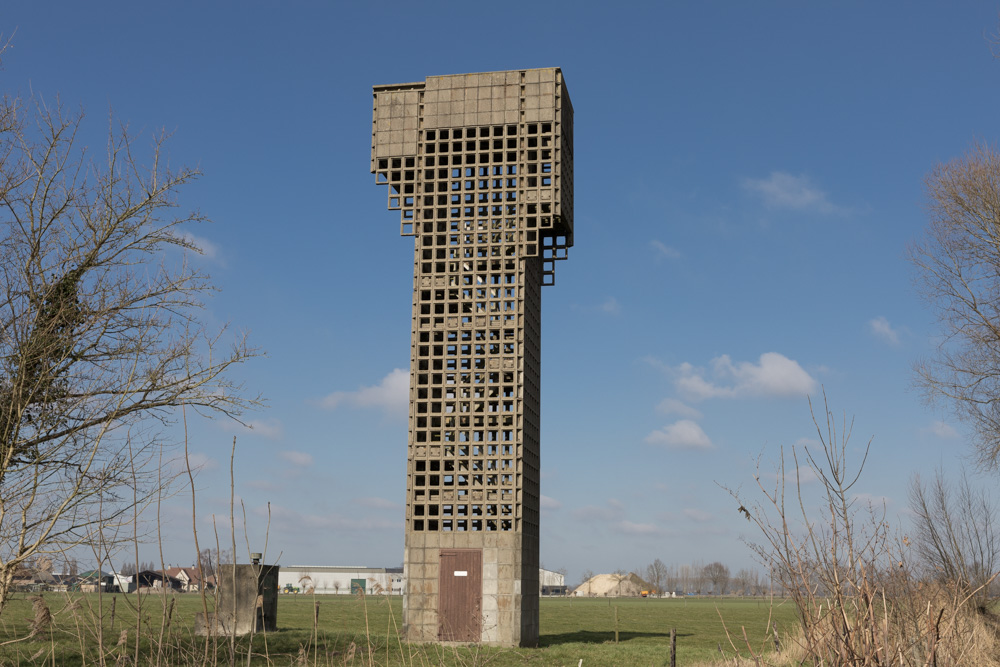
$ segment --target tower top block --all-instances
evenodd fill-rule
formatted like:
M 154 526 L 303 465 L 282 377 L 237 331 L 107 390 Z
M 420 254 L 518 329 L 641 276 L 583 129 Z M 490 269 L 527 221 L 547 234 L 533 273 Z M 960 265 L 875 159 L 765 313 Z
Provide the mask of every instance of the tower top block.
M 516 219 L 523 237 L 519 250 L 521 256 L 541 256 L 546 260 L 544 284 L 554 284 L 554 260 L 565 259 L 573 241 L 573 108 L 559 67 L 426 77 L 424 82 L 373 86 L 371 169 L 379 183 L 389 185 L 389 209 L 401 211 L 401 235 L 438 232 L 436 223 L 467 217 L 454 205 L 484 207 L 492 218 Z M 444 179 L 445 169 L 450 177 L 476 180 L 475 199 L 436 196 L 426 190 L 427 181 Z M 479 182 L 483 179 L 517 181 L 504 200 L 486 197 Z

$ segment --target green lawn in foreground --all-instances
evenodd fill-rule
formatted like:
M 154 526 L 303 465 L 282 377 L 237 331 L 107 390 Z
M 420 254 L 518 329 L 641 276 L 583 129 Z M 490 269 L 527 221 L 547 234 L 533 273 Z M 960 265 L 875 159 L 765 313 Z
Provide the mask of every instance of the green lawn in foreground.
M 577 665 L 581 658 L 586 667 L 609 665 L 664 665 L 668 659 L 670 629 L 677 629 L 679 665 L 720 660 L 719 644 L 730 658 L 733 654 L 719 612 L 743 657 L 748 655 L 742 636 L 744 626 L 755 651 L 773 646 L 765 633 L 770 615 L 782 631 L 794 629 L 794 611 L 788 603 L 772 606 L 765 600 L 695 598 L 669 599 L 542 598 L 540 609 L 541 638 L 538 649 L 509 649 L 404 645 L 396 637 L 401 618 L 401 598 L 285 595 L 279 597 L 278 632 L 237 640 L 236 661 L 245 664 L 248 649 L 254 653 L 253 665 L 278 664 L 339 665 L 535 665 Z M 31 640 L 0 647 L 0 664 L 95 665 L 98 657 L 97 614 L 102 609 L 106 661 L 112 664 L 135 654 L 135 595 L 102 596 L 74 594 L 68 607 L 65 595 L 50 593 L 44 597 L 55 619 L 51 631 Z M 162 664 L 179 665 L 205 664 L 205 639 L 193 636 L 194 614 L 202 608 L 199 595 L 184 595 L 143 597 L 143 629 L 139 649 L 139 664 L 152 664 L 159 654 Z M 27 596 L 19 596 L 0 618 L 0 642 L 26 636 L 33 613 Z M 207 664 L 229 664 L 232 658 L 228 644 L 223 640 L 209 648 Z M 173 606 L 169 627 L 163 628 L 164 609 Z M 619 644 L 614 644 L 615 608 L 618 612 Z M 320 618 L 314 634 L 313 620 L 317 602 Z M 114 597 L 115 618 L 112 628 L 110 614 Z M 82 661 L 80 636 L 87 658 Z M 117 646 L 125 630 L 125 644 Z

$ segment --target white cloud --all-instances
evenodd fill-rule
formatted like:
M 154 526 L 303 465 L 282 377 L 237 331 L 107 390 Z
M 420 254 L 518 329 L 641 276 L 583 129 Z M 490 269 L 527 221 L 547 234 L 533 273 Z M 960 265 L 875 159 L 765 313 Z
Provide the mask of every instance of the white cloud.
M 673 368 L 664 362 L 650 355 L 646 355 L 641 360 L 653 368 L 662 372 L 669 374 L 674 372 Z
M 272 440 L 277 440 L 281 438 L 283 434 L 283 427 L 280 421 L 276 420 L 253 420 L 242 424 L 233 420 L 225 420 L 219 422 L 223 430 L 250 435 L 258 436 Z
M 687 508 L 683 510 L 683 515 L 690 520 L 700 523 L 704 523 L 713 520 L 714 516 L 710 512 L 695 508 Z
M 609 297 L 598 306 L 598 310 L 603 313 L 614 315 L 619 314 L 621 309 L 618 301 L 613 297 Z
M 819 477 L 814 469 L 808 465 L 804 465 L 785 473 L 785 483 L 793 483 L 805 484 L 813 483 L 819 481 Z M 773 478 L 777 479 L 779 475 L 775 474 Z
M 404 416 L 408 413 L 409 403 L 409 372 L 399 368 L 392 370 L 377 386 L 362 387 L 354 392 L 336 391 L 326 396 L 320 402 L 321 406 L 328 409 L 335 409 L 343 405 L 362 408 L 380 407 L 385 413 L 397 416 Z
M 647 535 L 658 534 L 663 531 L 654 524 L 646 523 L 637 523 L 626 520 L 617 525 L 617 529 L 626 534 L 637 535 Z
M 608 507 L 601 507 L 590 505 L 579 508 L 573 511 L 573 516 L 587 523 L 617 521 L 623 517 L 624 506 L 621 502 L 615 499 L 608 500 Z
M 254 491 L 272 493 L 280 491 L 283 487 L 269 480 L 249 480 L 243 483 L 246 487 Z
M 401 505 L 380 497 L 361 497 L 353 499 L 353 502 L 359 505 L 370 508 L 392 510 L 400 509 Z
M 658 255 L 670 259 L 675 259 L 680 257 L 680 252 L 674 248 L 665 244 L 658 240 L 650 240 L 650 246 L 656 251 Z
M 954 439 L 959 437 L 958 432 L 951 425 L 939 420 L 933 422 L 927 429 L 929 432 L 938 437 L 946 439 Z
M 562 503 L 548 496 L 541 494 L 539 499 L 540 503 L 540 508 L 543 510 L 557 510 L 562 507 Z
M 871 332 L 876 336 L 882 339 L 892 345 L 899 345 L 899 336 L 898 332 L 892 328 L 887 318 L 882 315 L 869 321 L 869 327 Z
M 177 462 L 181 470 L 186 470 L 188 463 L 192 472 L 196 472 L 212 470 L 218 468 L 218 460 L 201 453 L 193 452 L 187 455 L 186 462 L 183 455 L 179 458 Z
M 384 530 L 389 531 L 401 529 L 402 519 L 393 519 L 377 516 L 364 516 L 355 514 L 346 516 L 333 512 L 318 514 L 303 513 L 296 509 L 275 504 L 268 506 L 258 506 L 251 509 L 252 514 L 261 517 L 271 516 L 271 530 L 278 533 L 291 535 L 298 534 L 326 533 L 343 531 L 348 532 L 364 531 L 365 533 Z
M 659 430 L 653 431 L 645 437 L 644 441 L 650 444 L 682 449 L 707 449 L 713 446 L 709 438 L 696 422 L 689 420 L 681 420 Z
M 870 509 L 879 510 L 892 504 L 891 499 L 886 496 L 880 495 L 876 495 L 864 492 L 853 494 L 851 500 L 854 502 L 859 502 L 865 505 Z
M 703 416 L 698 410 L 690 406 L 675 398 L 666 398 L 657 405 L 656 410 L 661 413 L 668 414 L 675 414 L 681 417 L 692 419 L 699 419 Z
M 796 467 L 789 466 L 785 469 L 784 480 L 785 484 L 807 484 L 816 482 L 820 479 L 815 470 L 807 464 Z M 823 443 L 816 438 L 800 437 L 792 444 L 792 448 L 798 450 L 802 459 L 801 450 L 807 449 L 814 453 L 820 452 Z M 775 472 L 762 473 L 762 477 L 776 482 L 781 479 L 778 466 L 775 466 Z M 793 459 L 789 458 L 786 463 L 791 464 Z
M 590 505 L 574 509 L 572 513 L 573 517 L 586 525 L 588 530 L 594 530 L 600 526 L 617 533 L 633 535 L 647 535 L 664 533 L 663 529 L 652 523 L 639 523 L 626 519 L 626 507 L 619 499 L 609 498 L 605 507 Z M 542 508 L 546 509 L 546 496 L 541 496 Z M 561 507 L 561 503 L 556 503 L 557 507 Z M 547 501 L 555 502 L 551 498 Z
M 253 433 L 272 440 L 279 439 L 283 434 L 283 428 L 281 422 L 277 420 L 252 420 L 248 425 Z
M 594 313 L 608 315 L 618 315 L 621 311 L 621 305 L 615 297 L 609 296 L 600 303 L 584 305 L 575 304 L 570 307 L 577 311 L 587 313 Z
M 766 179 L 755 179 L 747 178 L 743 180 L 742 184 L 745 189 L 761 197 L 766 207 L 776 209 L 788 209 L 800 211 L 810 210 L 822 213 L 832 213 L 838 209 L 827 199 L 826 193 L 812 185 L 806 176 L 794 176 L 785 172 L 775 171 Z
M 817 383 L 797 362 L 775 352 L 761 354 L 758 363 L 746 362 L 733 363 L 727 354 L 712 360 L 712 376 L 715 381 L 706 379 L 704 372 L 688 363 L 681 364 L 676 370 L 677 378 L 675 382 L 677 389 L 694 400 L 701 400 L 709 398 L 734 398 L 803 396 L 815 391 Z
M 178 235 L 182 241 L 193 246 L 205 257 L 214 259 L 218 253 L 218 246 L 207 239 L 203 237 L 197 236 L 187 231 L 183 231 Z
M 577 508 L 573 512 L 573 516 L 578 519 L 586 523 L 597 521 L 607 521 L 614 518 L 614 514 L 611 509 L 590 505 Z
M 292 465 L 304 467 L 312 465 L 314 461 L 312 456 L 308 453 L 289 450 L 279 452 L 279 457 Z

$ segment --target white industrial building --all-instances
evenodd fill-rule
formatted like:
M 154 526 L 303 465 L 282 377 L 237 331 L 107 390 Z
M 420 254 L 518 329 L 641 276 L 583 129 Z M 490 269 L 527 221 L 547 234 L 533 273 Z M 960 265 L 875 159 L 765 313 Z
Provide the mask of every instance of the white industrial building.
M 539 568 L 539 591 L 540 595 L 568 595 L 568 590 L 565 583 L 565 575 L 559 572 L 546 570 L 547 569 Z
M 362 592 L 367 595 L 383 594 L 402 595 L 404 588 L 404 579 L 403 568 L 375 568 L 355 566 L 317 566 L 295 565 L 293 566 L 280 566 L 278 581 L 279 591 L 284 592 L 296 592 L 322 594 L 337 594 L 348 595 Z M 564 575 L 558 572 L 539 569 L 539 593 L 543 595 L 567 595 Z
M 296 565 L 280 567 L 278 581 L 279 590 L 283 592 L 299 591 L 320 594 L 342 594 L 346 595 L 362 593 L 370 595 L 379 594 L 401 595 L 403 591 L 403 568 L 375 568 L 355 566 L 312 566 Z

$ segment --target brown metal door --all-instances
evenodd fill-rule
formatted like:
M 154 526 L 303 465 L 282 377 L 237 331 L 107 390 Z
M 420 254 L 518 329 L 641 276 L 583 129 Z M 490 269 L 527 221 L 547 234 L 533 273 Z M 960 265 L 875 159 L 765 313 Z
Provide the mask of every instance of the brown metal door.
M 480 549 L 442 549 L 440 553 L 439 568 L 439 639 L 444 641 L 479 642 L 481 638 L 482 562 L 482 553 Z

